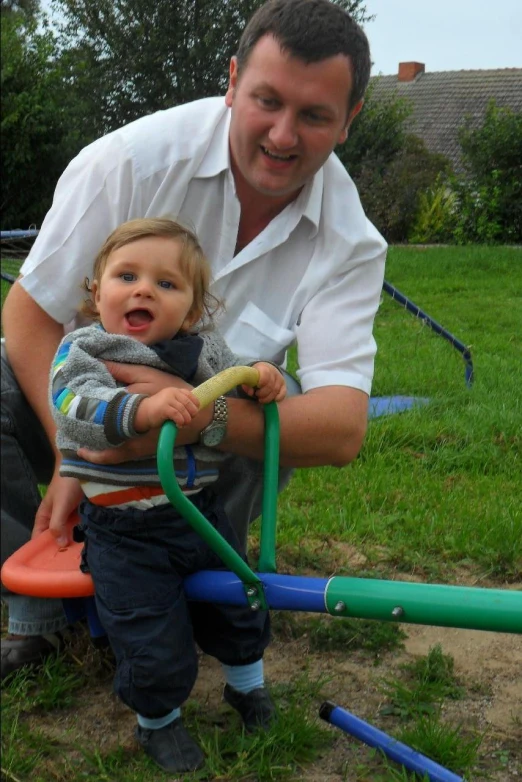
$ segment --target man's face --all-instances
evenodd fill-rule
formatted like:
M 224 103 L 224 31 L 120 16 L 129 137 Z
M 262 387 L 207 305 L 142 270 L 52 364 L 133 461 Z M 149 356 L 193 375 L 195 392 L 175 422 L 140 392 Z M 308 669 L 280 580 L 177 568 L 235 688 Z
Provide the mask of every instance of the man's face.
M 230 148 L 234 174 L 239 193 L 292 200 L 307 181 L 320 169 L 336 146 L 346 140 L 349 125 L 362 106 L 362 101 L 348 112 L 348 102 L 352 86 L 351 64 L 345 55 L 338 55 L 316 63 L 306 64 L 282 51 L 278 42 L 271 36 L 264 36 L 256 45 L 238 79 L 236 58 L 231 59 L 230 82 L 225 101 L 232 110 L 230 133 Z

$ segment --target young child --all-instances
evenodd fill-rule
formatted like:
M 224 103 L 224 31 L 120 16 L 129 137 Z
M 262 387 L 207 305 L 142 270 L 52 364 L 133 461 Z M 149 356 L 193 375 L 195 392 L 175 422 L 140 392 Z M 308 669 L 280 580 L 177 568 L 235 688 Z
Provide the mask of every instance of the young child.
M 170 219 L 134 219 L 120 226 L 106 240 L 95 261 L 92 284 L 84 283 L 90 294 L 85 311 L 99 321 L 64 337 L 53 362 L 49 397 L 57 427 L 57 444 L 62 454 L 61 475 L 79 478 L 86 497 L 79 510 L 86 537 L 85 557 L 95 585 L 98 612 L 116 657 L 115 693 L 137 713 L 136 737 L 147 753 L 167 772 L 193 771 L 204 764 L 204 754 L 183 726 L 179 709 L 192 690 L 197 674 L 196 645 L 222 663 L 226 680 L 224 699 L 241 714 L 246 730 L 270 726 L 275 710 L 263 678 L 263 653 L 269 641 L 269 613 L 251 611 L 249 607 L 187 602 L 183 590 L 183 577 L 202 569 L 224 569 L 223 563 L 169 503 L 160 484 L 155 457 L 114 465 L 97 465 L 83 460 L 76 454 L 80 446 L 98 450 L 117 445 L 171 419 L 181 428 L 198 413 L 199 402 L 189 389 L 168 388 L 150 396 L 130 393 L 117 385 L 103 362 L 107 360 L 148 365 L 176 374 L 195 386 L 227 367 L 246 363 L 233 355 L 217 332 L 196 327 L 212 317 L 214 301 L 208 291 L 210 271 L 195 234 Z M 217 477 L 221 452 L 199 445 L 174 448 L 175 471 L 182 490 L 238 552 L 240 545 L 211 484 Z M 260 374 L 257 398 L 264 403 L 282 400 L 286 390 L 282 374 L 273 364 L 254 363 Z

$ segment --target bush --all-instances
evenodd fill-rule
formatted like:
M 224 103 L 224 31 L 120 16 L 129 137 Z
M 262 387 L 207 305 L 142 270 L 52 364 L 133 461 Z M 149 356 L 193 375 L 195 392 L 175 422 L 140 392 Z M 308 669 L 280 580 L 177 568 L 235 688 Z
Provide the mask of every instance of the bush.
M 437 181 L 441 181 L 450 173 L 450 163 L 444 156 L 429 152 L 422 140 L 411 135 L 406 137 L 402 148 L 382 172 L 376 171 L 371 165 L 363 164 L 360 174 L 356 181 L 363 205 L 369 218 L 389 242 L 407 242 L 411 233 L 419 210 L 418 203 L 420 195 L 434 186 Z
M 347 143 L 338 151 L 338 155 L 357 185 L 363 206 L 369 218 L 389 242 L 407 242 L 417 215 L 419 194 L 434 186 L 440 176 L 449 174 L 450 164 L 445 157 L 429 152 L 421 139 L 406 132 L 405 123 L 411 113 L 411 102 L 395 95 L 387 98 L 373 99 L 373 82 L 368 90 L 363 108 L 350 129 Z
M 479 128 L 472 129 L 467 122 L 461 130 L 459 137 L 462 149 L 466 176 L 451 183 L 456 196 L 458 216 L 455 238 L 458 243 L 517 243 L 522 241 L 522 113 L 517 113 L 508 108 L 498 108 L 493 100 L 488 106 L 483 123 Z
M 434 186 L 419 194 L 417 214 L 408 240 L 413 243 L 443 243 L 452 242 L 457 223 L 457 200 L 456 195 L 447 184 L 442 181 L 438 180 Z

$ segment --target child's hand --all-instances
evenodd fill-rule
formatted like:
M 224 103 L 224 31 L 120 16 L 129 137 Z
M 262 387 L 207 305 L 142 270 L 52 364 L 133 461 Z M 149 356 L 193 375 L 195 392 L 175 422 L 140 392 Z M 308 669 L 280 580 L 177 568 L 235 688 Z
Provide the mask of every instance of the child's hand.
M 180 428 L 190 423 L 199 410 L 200 404 L 198 400 L 190 390 L 170 387 L 163 389 L 157 393 L 141 401 L 137 410 L 134 422 L 135 430 L 141 433 L 160 426 L 167 420 L 171 420 Z
M 243 390 L 250 396 L 254 396 L 260 403 L 265 404 L 274 401 L 278 402 L 285 398 L 286 392 L 286 386 L 283 375 L 276 367 L 270 364 L 260 362 L 253 365 L 259 371 L 259 378 L 257 387 L 255 389 L 249 386 L 242 386 Z

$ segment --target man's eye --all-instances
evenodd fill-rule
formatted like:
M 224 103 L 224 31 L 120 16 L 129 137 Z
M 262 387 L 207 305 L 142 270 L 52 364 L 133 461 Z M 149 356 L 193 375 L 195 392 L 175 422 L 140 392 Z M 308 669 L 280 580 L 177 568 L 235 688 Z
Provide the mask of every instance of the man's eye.
M 136 278 L 134 274 L 129 272 L 125 272 L 120 275 L 121 279 L 126 282 L 131 282 L 135 280 Z
M 276 109 L 278 106 L 278 102 L 276 99 L 272 98 L 265 97 L 259 96 L 258 99 L 259 103 L 265 108 L 270 109 Z
M 326 121 L 326 117 L 322 115 L 312 111 L 309 111 L 305 113 L 305 115 L 306 119 L 310 122 L 315 123 L 321 123 Z
M 161 280 L 159 283 L 160 287 L 164 288 L 165 289 L 170 289 L 174 288 L 174 284 L 172 282 L 165 280 Z

